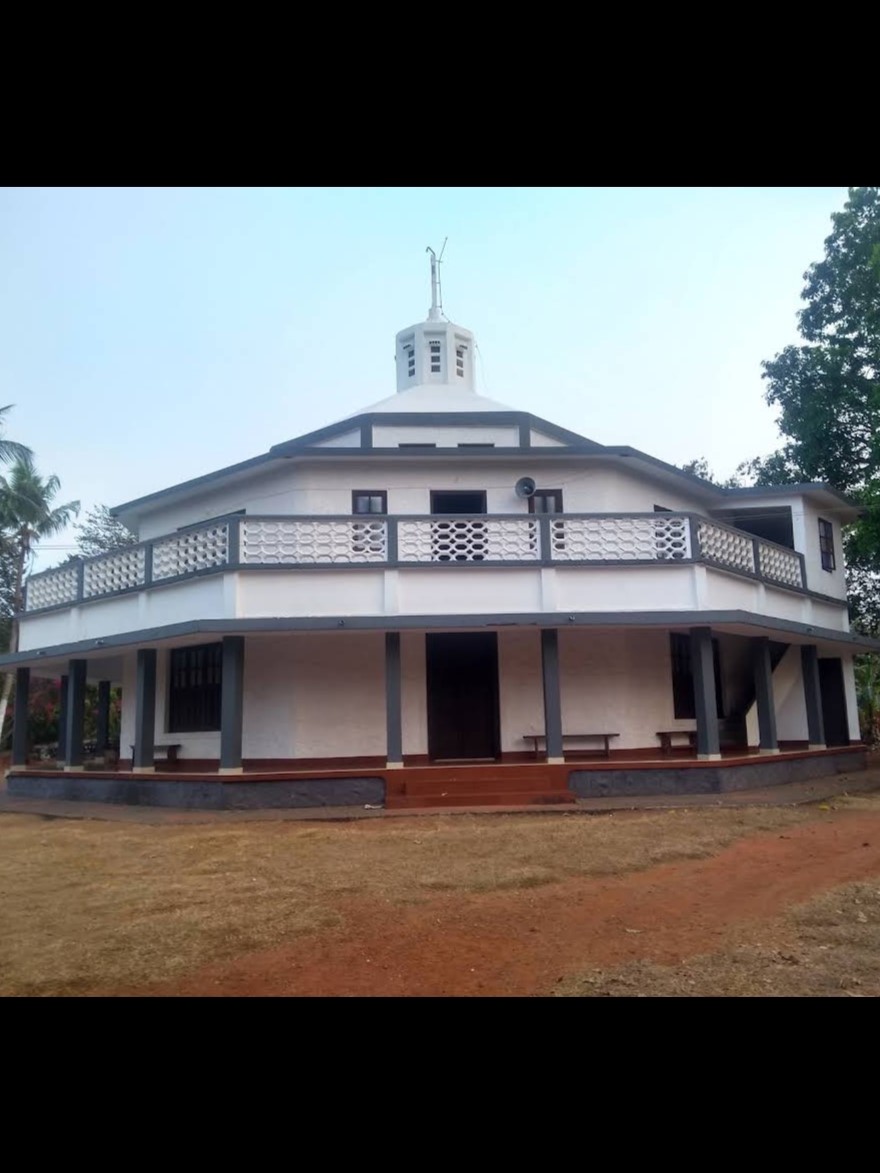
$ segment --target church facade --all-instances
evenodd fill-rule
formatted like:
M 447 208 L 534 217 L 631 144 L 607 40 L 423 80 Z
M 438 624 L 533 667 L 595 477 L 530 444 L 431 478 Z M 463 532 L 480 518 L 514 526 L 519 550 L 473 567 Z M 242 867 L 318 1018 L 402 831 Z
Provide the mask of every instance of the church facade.
M 259 456 L 120 505 L 113 511 L 139 538 L 132 548 L 32 575 L 28 582 L 17 653 L 0 657 L 24 699 L 33 675 L 62 677 L 65 709 L 57 770 L 29 762 L 24 705 L 17 704 L 10 792 L 188 805 L 351 803 L 433 805 L 489 801 L 572 801 L 580 794 L 724 788 L 850 768 L 862 762 L 852 656 L 879 646 L 849 630 L 840 529 L 858 515 L 853 503 L 824 483 L 726 490 L 627 446 L 608 446 L 476 393 L 472 332 L 445 320 L 435 296 L 428 317 L 395 338 L 397 392 L 354 416 L 275 446 Z M 82 713 L 86 682 L 97 682 L 104 707 L 112 684 L 122 685 L 123 713 L 119 757 L 89 762 L 83 754 Z

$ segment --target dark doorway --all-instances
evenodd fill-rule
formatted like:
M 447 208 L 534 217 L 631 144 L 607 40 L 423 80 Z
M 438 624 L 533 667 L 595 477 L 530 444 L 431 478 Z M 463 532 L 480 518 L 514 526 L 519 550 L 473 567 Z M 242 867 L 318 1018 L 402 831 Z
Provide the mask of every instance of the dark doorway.
M 426 672 L 429 757 L 433 760 L 496 760 L 499 748 L 498 673 L 497 637 L 495 633 L 426 634 Z
M 840 746 L 849 744 L 849 729 L 843 677 L 842 661 L 838 658 L 818 659 L 822 708 L 826 746 Z
M 432 525 L 432 560 L 442 562 L 482 562 L 487 557 L 486 526 L 483 521 L 463 520 L 454 521 L 435 521 Z M 485 514 L 486 510 L 486 491 L 431 491 L 431 512 L 437 516 Z
M 431 514 L 478 514 L 486 512 L 486 491 L 431 491 Z

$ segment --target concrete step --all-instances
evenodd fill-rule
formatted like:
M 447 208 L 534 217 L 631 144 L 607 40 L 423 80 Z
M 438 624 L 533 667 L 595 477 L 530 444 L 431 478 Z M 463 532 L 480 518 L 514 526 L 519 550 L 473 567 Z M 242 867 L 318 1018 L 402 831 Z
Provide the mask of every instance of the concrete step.
M 491 775 L 468 778 L 451 777 L 414 779 L 408 775 L 404 778 L 400 792 L 409 795 L 423 795 L 450 793 L 471 793 L 480 792 L 493 793 L 502 791 L 533 792 L 560 791 L 560 778 L 534 773 L 524 777 L 511 776 L 501 771 Z

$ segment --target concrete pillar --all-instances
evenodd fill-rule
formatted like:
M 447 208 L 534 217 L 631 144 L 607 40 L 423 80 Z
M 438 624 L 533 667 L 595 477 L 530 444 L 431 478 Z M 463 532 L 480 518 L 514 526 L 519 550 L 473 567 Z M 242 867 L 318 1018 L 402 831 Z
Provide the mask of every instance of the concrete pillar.
M 27 762 L 28 736 L 27 735 L 30 680 L 30 669 L 25 667 L 16 669 L 12 749 L 11 765 L 16 766 L 25 766 Z
M 385 632 L 385 679 L 386 701 L 386 762 L 388 768 L 401 768 L 403 764 L 402 743 L 402 694 L 401 671 L 401 638 L 399 632 Z
M 695 627 L 690 630 L 691 655 L 697 734 L 697 758 L 705 760 L 717 760 L 721 758 L 719 737 L 712 634 L 710 627 Z
M 224 636 L 222 643 L 220 774 L 242 773 L 243 704 L 244 636 Z
M 546 748 L 546 759 L 548 763 L 560 763 L 564 762 L 562 736 L 561 701 L 559 675 L 558 629 L 548 628 L 541 631 L 542 677 Z

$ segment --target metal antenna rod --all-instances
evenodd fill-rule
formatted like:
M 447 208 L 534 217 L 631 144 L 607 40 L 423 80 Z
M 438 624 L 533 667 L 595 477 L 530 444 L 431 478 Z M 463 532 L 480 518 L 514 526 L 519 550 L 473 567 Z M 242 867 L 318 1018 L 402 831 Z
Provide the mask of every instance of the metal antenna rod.
M 442 290 L 439 272 L 439 268 L 448 238 L 444 240 L 439 259 L 431 246 L 426 247 L 426 252 L 431 253 L 431 290 L 432 298 L 431 307 L 429 311 L 428 320 L 435 321 L 439 320 L 442 312 Z

